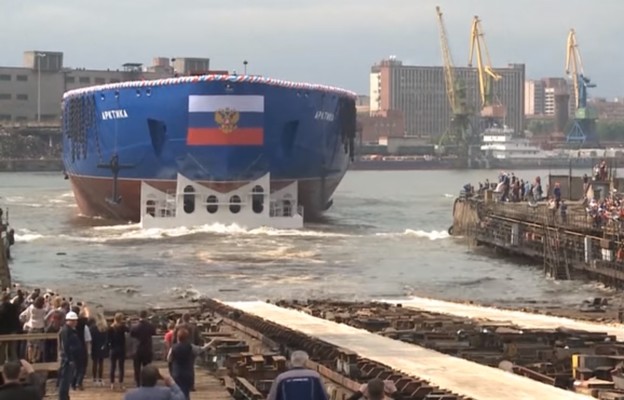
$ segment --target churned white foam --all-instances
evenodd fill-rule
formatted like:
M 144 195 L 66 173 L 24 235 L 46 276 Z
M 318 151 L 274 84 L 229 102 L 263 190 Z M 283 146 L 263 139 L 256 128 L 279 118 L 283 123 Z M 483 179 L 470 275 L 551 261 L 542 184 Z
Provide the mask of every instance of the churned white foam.
M 90 235 L 80 237 L 70 236 L 68 238 L 75 241 L 104 243 L 111 241 L 135 240 L 148 239 L 158 239 L 172 237 L 177 237 L 203 233 L 209 233 L 223 235 L 240 235 L 279 236 L 324 237 L 347 237 L 347 235 L 318 231 L 304 230 L 264 228 L 260 228 L 249 230 L 235 224 L 227 225 L 215 223 L 191 228 L 186 227 L 182 227 L 167 229 L 156 228 L 142 229 L 139 224 L 133 224 L 93 227 Z
M 404 233 L 405 235 L 426 238 L 430 240 L 436 240 L 445 239 L 451 237 L 447 231 L 429 231 L 406 229 Z
M 15 232 L 15 238 L 16 242 L 31 242 L 40 239 L 44 237 L 44 235 L 34 232 L 31 231 L 27 229 L 19 229 L 19 230 Z
M 455 196 L 456 195 L 446 193 L 443 197 L 448 198 L 454 198 Z
M 445 239 L 450 237 L 447 231 L 429 231 L 419 230 L 407 229 L 401 233 L 377 233 L 376 236 L 388 236 L 392 237 L 403 236 L 413 236 L 421 238 L 425 238 L 431 240 L 431 241 Z

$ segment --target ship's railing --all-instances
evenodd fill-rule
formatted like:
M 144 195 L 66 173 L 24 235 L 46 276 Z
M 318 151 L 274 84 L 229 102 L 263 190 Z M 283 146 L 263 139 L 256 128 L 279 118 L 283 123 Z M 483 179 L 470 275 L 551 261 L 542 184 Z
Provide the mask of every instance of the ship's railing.
M 302 216 L 303 216 L 303 207 L 299 206 L 293 207 L 289 202 L 279 201 L 272 201 L 270 204 L 270 217 L 294 217 L 293 211 Z

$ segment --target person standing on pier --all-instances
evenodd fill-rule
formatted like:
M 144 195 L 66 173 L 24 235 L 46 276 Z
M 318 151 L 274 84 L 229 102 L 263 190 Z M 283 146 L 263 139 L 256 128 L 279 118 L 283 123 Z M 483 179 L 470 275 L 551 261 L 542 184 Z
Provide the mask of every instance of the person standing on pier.
M 170 363 L 171 375 L 184 394 L 186 400 L 190 400 L 190 392 L 192 391 L 194 383 L 194 366 L 195 358 L 206 350 L 209 345 L 202 347 L 197 346 L 192 343 L 191 335 L 188 329 L 183 327 L 177 330 L 177 342 L 172 347 L 167 357 L 167 361 Z
M 309 357 L 307 353 L 303 351 L 294 351 L 291 355 L 291 370 L 282 373 L 273 381 L 267 400 L 328 400 L 328 393 L 318 372 L 304 368 Z
M 147 320 L 148 314 L 146 310 L 141 311 L 139 316 L 140 318 L 138 323 L 130 329 L 130 336 L 138 341 L 137 348 L 133 359 L 134 375 L 136 385 L 140 387 L 141 368 L 151 363 L 153 359 L 153 352 L 152 337 L 156 335 L 156 328 Z
M 178 321 L 173 334 L 173 344 L 177 344 L 178 333 L 179 330 L 184 329 L 188 330 L 188 335 L 190 343 L 196 346 L 200 346 L 202 344 L 198 329 L 196 324 L 191 321 L 191 314 L 187 312 L 188 313 L 184 313 Z M 191 391 L 195 391 L 195 376 L 193 368 L 192 373 Z
M 108 337 L 108 346 L 110 350 L 110 378 L 111 390 L 116 390 L 115 379 L 116 366 L 119 366 L 119 384 L 120 390 L 124 390 L 123 384 L 124 382 L 125 367 L 126 351 L 126 333 L 128 332 L 128 328 L 125 322 L 125 316 L 121 313 L 116 313 L 114 317 L 113 323 L 109 329 L 107 337 Z
M 92 369 L 94 386 L 103 386 L 103 369 L 104 359 L 108 357 L 109 352 L 108 345 L 108 325 L 106 320 L 102 314 L 98 313 L 96 316 L 95 321 L 90 328 L 92 341 L 91 342 L 91 347 Z
M 76 327 L 78 323 L 78 316 L 75 312 L 70 312 L 65 316 L 66 323 L 59 334 L 60 350 L 60 358 L 61 362 L 58 374 L 59 378 L 58 400 L 69 400 L 69 392 L 72 381 L 74 378 L 77 360 L 82 356 L 83 349 Z
M 88 325 L 89 319 L 89 311 L 85 304 L 81 305 L 83 307 L 77 306 L 72 307 L 72 312 L 79 316 L 77 321 L 76 330 L 81 344 L 80 355 L 76 360 L 76 367 L 73 381 L 72 382 L 72 386 L 74 390 L 84 390 L 83 382 L 87 369 L 89 355 L 91 348 L 91 343 L 92 339 Z
M 16 306 L 10 302 L 10 295 L 7 293 L 3 293 L 0 306 L 0 334 L 13 334 L 18 332 L 20 323 L 19 320 L 19 314 L 17 306 Z M 12 361 L 17 360 L 17 342 L 0 342 L 0 364 L 4 364 L 7 360 Z

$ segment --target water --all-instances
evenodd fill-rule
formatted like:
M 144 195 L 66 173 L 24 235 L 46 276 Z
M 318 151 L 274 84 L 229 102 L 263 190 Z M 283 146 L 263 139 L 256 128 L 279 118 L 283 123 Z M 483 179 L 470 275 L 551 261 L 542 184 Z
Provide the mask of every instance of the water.
M 215 225 L 191 229 L 142 230 L 135 224 L 118 224 L 79 216 L 69 184 L 60 174 L 36 173 L 0 173 L 0 203 L 9 207 L 11 223 L 17 233 L 12 268 L 14 278 L 24 284 L 49 287 L 81 298 L 114 306 L 161 305 L 198 293 L 227 300 L 247 299 L 328 297 L 346 299 L 385 298 L 418 295 L 449 299 L 468 299 L 485 302 L 518 303 L 534 301 L 558 304 L 575 304 L 588 297 L 605 295 L 605 289 L 596 284 L 580 282 L 557 282 L 545 279 L 540 268 L 476 253 L 447 234 L 454 196 L 465 183 L 496 177 L 493 171 L 429 171 L 381 172 L 355 171 L 348 173 L 334 197 L 334 205 L 323 220 L 306 226 L 303 231 L 266 229 L 251 230 Z M 521 177 L 547 176 L 548 171 L 522 171 Z

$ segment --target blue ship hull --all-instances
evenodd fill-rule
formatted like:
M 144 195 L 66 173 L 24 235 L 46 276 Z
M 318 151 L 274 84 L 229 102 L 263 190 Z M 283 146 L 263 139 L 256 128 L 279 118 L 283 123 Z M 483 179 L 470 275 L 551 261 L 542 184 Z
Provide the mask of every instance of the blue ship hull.
M 213 75 L 115 84 L 76 90 L 66 93 L 63 102 L 63 160 L 80 210 L 85 215 L 138 221 L 140 217 L 140 182 L 146 181 L 162 189 L 174 189 L 177 173 L 223 191 L 227 191 L 271 172 L 272 188 L 295 181 L 299 182 L 299 201 L 308 217 L 317 215 L 331 205 L 331 197 L 346 171 L 352 157 L 355 128 L 355 109 L 354 94 L 343 90 L 317 85 L 300 84 L 255 77 Z M 189 96 L 220 96 L 263 96 L 264 104 L 262 118 L 252 120 L 263 135 L 261 143 L 189 144 L 189 126 L 195 118 L 189 116 Z

